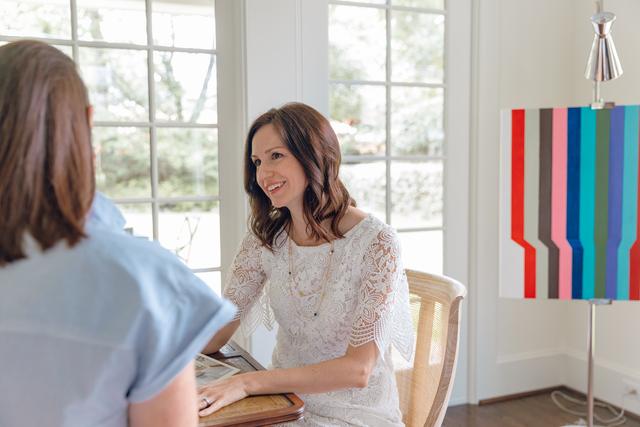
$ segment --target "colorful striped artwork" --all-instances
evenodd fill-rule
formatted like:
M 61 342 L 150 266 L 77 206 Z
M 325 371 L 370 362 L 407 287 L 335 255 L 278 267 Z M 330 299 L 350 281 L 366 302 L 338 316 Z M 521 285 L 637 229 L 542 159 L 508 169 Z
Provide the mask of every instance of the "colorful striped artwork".
M 638 188 L 640 182 L 639 157 L 639 106 L 617 106 L 612 109 L 594 110 L 589 107 L 503 110 L 501 114 L 500 268 L 500 295 L 504 297 L 523 298 L 640 300 L 640 224 Z

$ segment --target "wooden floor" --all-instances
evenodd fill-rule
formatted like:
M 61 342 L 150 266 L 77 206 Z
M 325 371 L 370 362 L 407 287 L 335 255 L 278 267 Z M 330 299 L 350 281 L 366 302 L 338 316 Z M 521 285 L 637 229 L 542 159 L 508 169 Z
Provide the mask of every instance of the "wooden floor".
M 497 403 L 479 406 L 473 405 L 464 405 L 449 407 L 442 427 L 557 427 L 567 424 L 576 422 L 580 417 L 566 413 L 557 408 L 550 397 L 550 393 L 544 394 Z M 640 427 L 640 422 L 634 418 L 627 418 L 627 422 L 622 426 L 629 427 Z M 607 411 L 597 408 L 597 413 L 605 419 L 609 419 L 613 416 Z M 567 405 L 567 407 L 580 411 L 586 411 L 586 407 L 578 408 Z

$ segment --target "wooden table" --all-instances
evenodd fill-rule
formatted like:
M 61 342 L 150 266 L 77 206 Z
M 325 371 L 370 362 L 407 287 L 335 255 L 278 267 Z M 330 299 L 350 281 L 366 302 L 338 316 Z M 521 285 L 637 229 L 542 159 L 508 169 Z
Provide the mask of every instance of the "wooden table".
M 208 416 L 200 418 L 199 427 L 264 426 L 296 420 L 303 418 L 304 404 L 302 400 L 294 394 L 276 394 L 269 395 L 250 396 L 223 408 Z M 237 368 L 242 372 L 248 372 L 265 369 L 259 363 L 238 345 L 231 341 L 218 352 L 210 356 Z

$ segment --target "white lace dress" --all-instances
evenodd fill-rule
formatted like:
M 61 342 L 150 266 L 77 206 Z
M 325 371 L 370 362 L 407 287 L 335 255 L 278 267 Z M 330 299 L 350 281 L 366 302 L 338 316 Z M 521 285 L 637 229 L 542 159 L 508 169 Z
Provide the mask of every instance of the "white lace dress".
M 361 389 L 354 388 L 325 393 L 301 395 L 305 403 L 305 418 L 294 425 L 335 426 L 402 426 L 391 354 L 391 344 L 408 360 L 413 350 L 413 331 L 409 309 L 407 280 L 403 272 L 398 237 L 388 225 L 369 215 L 334 243 L 334 252 L 330 269 L 326 269 L 330 244 L 311 247 L 296 246 L 283 232 L 272 252 L 261 245 L 259 240 L 251 233 L 247 234 L 234 261 L 224 291 L 225 296 L 237 305 L 239 309 L 236 319 L 241 319 L 241 331 L 246 334 L 251 333 L 261 320 L 269 329 L 276 320 L 279 327 L 272 362 L 273 368 L 299 367 L 344 356 L 348 345 L 356 346 L 375 341 L 380 355 L 370 377 L 368 387 Z M 322 300 L 318 307 L 323 285 L 322 279 L 328 273 Z M 291 250 L 292 279 L 289 278 L 289 246 Z

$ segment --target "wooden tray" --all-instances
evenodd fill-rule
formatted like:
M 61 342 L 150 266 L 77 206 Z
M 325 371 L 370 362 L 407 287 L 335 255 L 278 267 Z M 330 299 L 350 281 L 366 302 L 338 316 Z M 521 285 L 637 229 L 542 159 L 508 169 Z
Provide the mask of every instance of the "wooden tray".
M 244 426 L 263 426 L 303 419 L 304 403 L 295 393 L 284 394 L 250 396 L 221 409 L 206 417 L 200 418 L 199 427 Z M 258 362 L 239 346 L 235 342 L 231 341 L 218 352 L 210 356 L 238 368 L 243 372 L 248 372 L 265 369 Z

